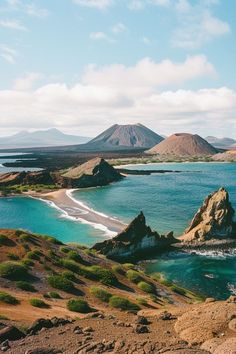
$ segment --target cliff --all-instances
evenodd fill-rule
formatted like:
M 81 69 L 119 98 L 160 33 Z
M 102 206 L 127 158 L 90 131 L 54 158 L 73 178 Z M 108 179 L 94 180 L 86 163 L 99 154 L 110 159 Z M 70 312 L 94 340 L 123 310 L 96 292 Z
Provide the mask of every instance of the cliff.
M 191 222 L 189 227 L 186 229 L 184 234 L 180 238 L 182 241 L 187 242 L 197 241 L 202 242 L 213 239 L 221 239 L 232 238 L 236 237 L 236 225 L 233 219 L 234 215 L 234 210 L 229 200 L 229 194 L 224 188 L 220 188 L 219 190 L 209 195 L 205 200 L 203 204 L 194 216 Z
M 91 248 L 105 255 L 110 258 L 116 259 L 130 257 L 144 256 L 153 252 L 158 252 L 167 249 L 174 243 L 178 242 L 173 236 L 173 231 L 166 235 L 159 235 L 156 231 L 152 231 L 150 227 L 146 225 L 145 215 L 141 212 L 127 227 L 126 229 L 113 238 L 100 243 L 96 244 Z

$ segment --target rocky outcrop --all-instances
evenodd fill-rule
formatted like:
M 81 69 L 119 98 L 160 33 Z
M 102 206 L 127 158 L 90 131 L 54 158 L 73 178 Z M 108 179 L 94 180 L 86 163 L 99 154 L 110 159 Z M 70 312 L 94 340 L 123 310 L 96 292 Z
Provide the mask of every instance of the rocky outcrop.
M 75 188 L 81 188 L 101 186 L 107 185 L 110 183 L 121 180 L 123 177 L 117 170 L 106 161 L 102 158 L 95 158 L 77 167 L 70 169 L 65 173 L 62 176 L 64 180 L 64 184 L 70 187 Z
M 174 237 L 172 232 L 166 235 L 159 235 L 156 231 L 152 231 L 150 227 L 146 225 L 145 215 L 141 212 L 127 227 L 125 230 L 113 238 L 100 243 L 95 244 L 92 248 L 110 258 L 117 259 L 131 257 L 145 256 L 150 256 L 150 253 L 154 252 L 156 253 L 160 251 L 168 249 L 172 244 L 178 242 Z
M 62 174 L 59 172 L 42 171 L 32 172 L 12 172 L 0 174 L 0 187 L 9 187 L 15 185 L 34 185 L 38 184 L 47 185 L 56 185 L 62 188 L 85 188 L 90 187 L 103 186 L 113 182 L 121 180 L 123 177 L 117 170 L 102 158 L 95 158 L 77 167 L 69 169 L 66 173 Z
M 209 195 L 205 200 L 203 204 L 197 212 L 193 218 L 189 227 L 185 231 L 184 235 L 179 238 L 185 242 L 202 242 L 214 239 L 223 239 L 232 238 L 236 237 L 236 225 L 233 220 L 234 214 L 234 210 L 229 200 L 229 194 L 224 188 L 220 188 L 219 190 Z

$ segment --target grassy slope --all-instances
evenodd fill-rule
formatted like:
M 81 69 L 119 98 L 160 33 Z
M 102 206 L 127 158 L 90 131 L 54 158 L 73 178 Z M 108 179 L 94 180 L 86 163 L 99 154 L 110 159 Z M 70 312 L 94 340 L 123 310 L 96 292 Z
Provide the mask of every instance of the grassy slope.
M 0 301 L 0 316 L 6 316 L 12 320 L 22 321 L 28 323 L 40 317 L 66 316 L 73 317 L 82 317 L 84 315 L 69 311 L 66 307 L 67 301 L 72 298 L 80 298 L 86 300 L 91 308 L 108 312 L 115 312 L 119 310 L 113 308 L 106 302 L 104 302 L 94 296 L 90 288 L 95 286 L 104 289 L 112 295 L 117 295 L 130 300 L 134 304 L 139 305 L 140 309 L 155 309 L 162 308 L 170 303 L 187 303 L 194 300 L 194 295 L 187 293 L 183 295 L 177 293 L 160 281 L 147 276 L 137 269 L 140 273 L 142 280 L 152 285 L 155 295 L 143 291 L 138 284 L 132 281 L 127 278 L 127 270 L 133 265 L 126 265 L 120 266 L 116 263 L 94 253 L 87 249 L 77 245 L 63 245 L 54 239 L 47 237 L 38 235 L 34 235 L 18 230 L 0 230 L 0 274 L 2 265 L 6 262 L 15 262 L 26 265 L 28 275 L 17 275 L 14 279 L 7 277 L 0 277 L 0 292 L 6 292 L 19 300 L 19 304 L 15 305 L 7 304 Z M 49 285 L 48 281 L 48 277 L 57 275 L 62 276 L 63 272 L 67 272 L 66 276 L 70 278 L 74 289 L 70 292 L 56 289 Z M 111 285 L 107 285 L 110 280 L 106 278 L 104 281 L 96 275 L 105 270 L 110 270 L 109 275 L 117 277 L 117 281 Z M 32 307 L 29 300 L 33 298 L 38 298 L 43 300 L 50 307 L 46 308 Z M 26 291 L 19 288 L 19 280 L 27 281 L 35 287 L 35 292 Z M 59 299 L 50 298 L 44 296 L 53 291 L 60 295 Z M 68 274 L 68 260 L 72 262 L 72 266 L 79 270 Z M 94 268 L 90 268 L 95 265 L 101 267 L 98 272 Z

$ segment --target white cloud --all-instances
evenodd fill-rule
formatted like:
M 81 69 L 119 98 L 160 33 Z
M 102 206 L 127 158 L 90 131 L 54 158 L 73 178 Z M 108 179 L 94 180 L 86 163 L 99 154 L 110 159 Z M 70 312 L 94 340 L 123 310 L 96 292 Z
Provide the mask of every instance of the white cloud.
M 130 2 L 128 4 L 129 9 L 134 10 L 140 10 L 144 8 L 145 6 L 145 1 L 143 0 L 130 0 Z
M 163 6 L 168 6 L 172 3 L 171 2 L 170 0 L 149 0 L 150 3 L 154 5 Z
M 0 57 L 4 59 L 6 61 L 11 64 L 15 64 L 18 54 L 16 50 L 12 48 L 7 45 L 3 44 L 0 44 Z
M 106 33 L 102 32 L 94 32 L 90 33 L 90 36 L 89 36 L 91 40 L 98 41 L 104 40 L 108 42 L 114 42 L 114 39 L 110 38 Z
M 36 73 L 32 72 L 26 74 L 22 77 L 15 80 L 14 85 L 14 90 L 21 91 L 28 91 L 32 89 L 35 83 L 43 77 L 43 75 L 39 73 Z
M 113 1 L 114 0 L 73 0 L 74 3 L 79 5 L 82 6 L 93 8 L 96 8 L 100 10 L 103 10 L 112 5 Z
M 98 85 L 112 87 L 121 87 L 124 89 L 131 87 L 152 87 L 168 85 L 181 84 L 189 80 L 191 80 L 205 76 L 211 76 L 215 74 L 214 68 L 204 55 L 199 55 L 197 56 L 188 57 L 183 63 L 175 63 L 167 59 L 164 60 L 158 63 L 149 58 L 145 58 L 139 61 L 135 66 L 129 67 L 119 64 L 115 64 L 99 68 L 93 65 L 88 66 L 83 77 L 83 83 L 88 84 Z
M 116 34 L 120 34 L 121 33 L 127 31 L 127 27 L 122 23 L 120 22 L 116 24 L 112 27 L 112 32 Z
M 144 36 L 141 38 L 141 42 L 145 44 L 146 45 L 151 45 L 152 44 L 152 40 L 148 37 Z
M 30 73 L 15 81 L 13 90 L 0 90 L 0 126 L 4 131 L 13 129 L 46 128 L 55 126 L 70 130 L 78 129 L 81 134 L 88 135 L 95 134 L 115 123 L 140 122 L 149 126 L 159 132 L 168 134 L 174 131 L 186 130 L 200 133 L 200 128 L 204 129 L 204 134 L 208 134 L 207 129 L 212 133 L 222 125 L 226 128 L 235 116 L 236 104 L 236 93 L 228 88 L 208 89 L 193 91 L 179 89 L 183 82 L 191 81 L 204 77 L 214 75 L 214 69 L 204 56 L 188 57 L 184 62 L 176 63 L 166 60 L 158 63 L 146 58 L 139 61 L 136 65 L 129 67 L 122 65 L 112 65 L 99 68 L 90 66 L 86 69 L 82 78 L 79 82 L 70 87 L 63 83 L 47 84 L 36 89 L 32 88 L 36 80 L 41 78 L 39 73 Z M 236 121 L 230 125 L 230 131 L 236 128 Z M 168 87 L 163 91 L 164 84 Z
M 49 14 L 49 10 L 45 8 L 42 8 L 36 5 L 36 3 L 31 1 L 32 2 L 27 3 L 23 0 L 6 0 L 6 1 L 8 5 L 8 10 L 10 10 L 22 12 L 26 14 L 31 17 L 43 18 L 48 16 Z
M 22 31 L 26 31 L 28 29 L 18 21 L 12 20 L 0 20 L 0 27 L 2 27 L 10 29 L 18 30 Z
M 175 29 L 173 36 L 173 45 L 176 47 L 191 49 L 199 48 L 199 47 L 217 37 L 226 34 L 230 32 L 230 27 L 228 23 L 216 17 L 212 13 L 211 6 L 215 5 L 219 2 L 215 0 L 198 1 L 195 5 L 191 5 L 191 3 L 187 0 L 179 0 L 176 4 L 176 8 L 179 25 L 177 29 Z

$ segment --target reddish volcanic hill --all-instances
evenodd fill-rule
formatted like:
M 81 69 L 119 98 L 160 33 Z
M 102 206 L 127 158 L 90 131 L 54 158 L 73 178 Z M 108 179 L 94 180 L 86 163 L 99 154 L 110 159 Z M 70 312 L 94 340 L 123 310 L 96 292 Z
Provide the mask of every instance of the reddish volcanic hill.
M 155 146 L 151 149 L 146 152 L 152 154 L 166 155 L 183 156 L 210 155 L 216 154 L 218 151 L 211 145 L 205 140 L 198 135 L 194 135 L 186 133 L 177 133 L 172 135 L 160 143 Z
M 133 124 L 121 125 L 115 124 L 103 132 L 85 145 L 88 146 L 95 147 L 100 150 L 107 149 L 116 149 L 121 147 L 132 148 L 150 148 L 161 142 L 164 138 L 162 137 L 143 125 L 141 124 Z

